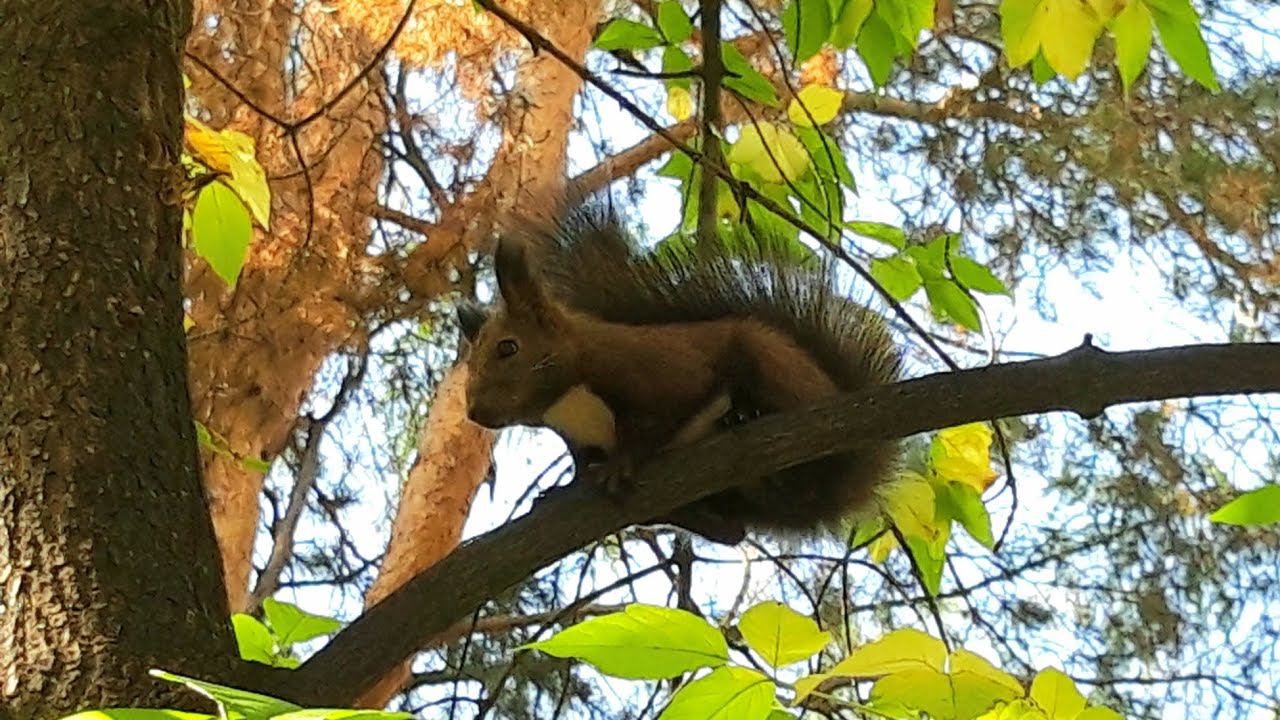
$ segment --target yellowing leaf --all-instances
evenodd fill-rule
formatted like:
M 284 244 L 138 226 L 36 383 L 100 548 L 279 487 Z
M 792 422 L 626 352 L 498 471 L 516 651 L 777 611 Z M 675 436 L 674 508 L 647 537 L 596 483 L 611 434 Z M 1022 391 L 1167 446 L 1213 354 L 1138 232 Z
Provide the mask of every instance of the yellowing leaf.
M 810 159 L 802 143 L 791 133 L 767 122 L 762 122 L 744 126 L 739 139 L 729 148 L 728 159 L 732 162 L 740 164 L 754 172 L 767 182 L 781 183 L 784 177 L 793 181 L 803 176 L 809 169 Z
M 559 657 L 575 657 L 591 664 L 605 674 L 628 679 L 665 679 L 700 668 L 723 665 L 728 657 L 728 648 L 723 636 L 713 627 L 693 614 L 680 610 L 633 603 L 620 612 L 592 618 L 565 629 L 548 639 L 525 646 Z
M 1126 88 L 1130 87 L 1146 65 L 1152 44 L 1152 17 L 1143 0 L 1128 0 L 1124 9 L 1111 21 L 1110 28 L 1116 47 L 1116 63 L 1120 71 L 1123 83 Z
M 931 718 L 952 720 L 956 715 L 948 677 L 939 670 L 920 667 L 900 671 L 882 678 L 876 682 L 871 691 L 871 701 L 878 703 L 890 702 L 905 705 L 914 710 L 927 712 Z
M 981 492 L 987 489 L 998 475 L 991 467 L 990 452 L 992 432 L 988 424 L 979 422 L 943 429 L 934 436 L 930 449 L 930 458 L 934 471 L 942 478 L 966 483 Z
M 1087 67 L 1096 40 L 1102 29 L 1102 22 L 1091 5 L 1080 0 L 1043 0 L 1041 46 L 1047 61 L 1053 69 L 1070 79 L 1076 78 Z
M 798 705 L 804 701 L 819 685 L 832 676 L 830 673 L 816 673 L 799 678 L 794 682 L 795 696 L 790 704 L 794 706 Z
M 252 237 L 252 228 L 249 214 L 236 194 L 220 181 L 213 181 L 203 188 L 198 197 L 192 214 L 191 233 L 193 250 L 207 261 L 215 272 L 229 285 L 234 285 L 244 264 Z
M 1038 673 L 1031 685 L 1030 698 L 1043 710 L 1049 720 L 1074 720 L 1085 707 L 1086 701 L 1070 678 L 1060 671 L 1053 668 L 1048 668 Z
M 184 313 L 183 326 L 184 332 L 188 330 L 195 325 L 195 321 L 188 315 Z
M 229 176 L 226 182 L 244 202 L 263 229 L 269 229 L 270 203 L 270 193 L 264 170 L 256 159 L 254 139 L 243 133 L 232 129 L 214 130 L 188 116 L 185 127 L 185 138 L 195 153 L 208 167 Z
M 659 720 L 765 720 L 772 711 L 774 702 L 774 685 L 767 677 L 753 670 L 734 666 L 719 667 L 709 674 L 685 685 L 672 698 L 669 704 L 659 716 Z
M 145 710 L 135 707 L 110 707 L 103 710 L 88 710 L 72 715 L 65 716 L 62 720 L 219 720 L 217 715 L 206 715 L 201 712 L 185 712 L 178 710 Z
M 1083 0 L 1003 0 L 1001 7 L 1002 32 L 1005 42 L 1005 51 L 1011 66 L 1018 67 L 1035 57 L 1037 50 L 1041 50 L 1050 66 L 1060 74 L 1073 79 L 1084 70 L 1092 54 L 1093 46 L 1103 26 L 1103 19 L 1099 17 L 1093 5 Z
M 1031 703 L 1025 700 L 1016 700 L 1005 704 L 1001 704 L 981 715 L 974 720 L 1047 720 L 1045 714 Z
M 984 684 L 989 685 L 988 693 L 1009 700 L 1018 697 L 1023 697 L 1023 687 L 1017 678 L 991 664 L 986 658 L 966 650 L 957 650 L 951 653 L 950 665 L 951 675 L 955 678 L 961 678 L 975 686 Z
M 739 629 L 747 642 L 767 663 L 776 668 L 809 658 L 827 645 L 831 638 L 829 633 L 821 630 L 811 618 L 800 614 L 780 602 L 765 602 L 756 605 L 745 612 L 739 622 Z
M 834 119 L 839 112 L 844 96 L 842 92 L 836 89 L 819 85 L 808 85 L 799 91 L 788 106 L 788 117 L 797 126 L 810 127 L 816 124 L 823 125 Z
M 886 512 L 905 537 L 917 537 L 932 539 L 938 536 L 938 529 L 935 520 L 935 492 L 931 484 L 921 475 L 911 472 L 903 472 L 901 477 L 885 488 L 881 493 L 882 502 Z
M 689 90 L 682 87 L 672 87 L 668 89 L 667 102 L 667 109 L 674 119 L 678 121 L 683 121 L 687 119 L 692 115 L 693 109 L 693 99 Z
M 1213 522 L 1237 525 L 1260 525 L 1280 522 L 1280 485 L 1269 485 L 1239 496 L 1212 514 L 1210 518 Z
M 884 562 L 890 552 L 898 546 L 898 544 L 895 536 L 889 533 L 885 533 L 871 543 L 868 547 L 868 553 L 873 562 L 881 564 Z
M 883 676 L 907 670 L 932 670 L 942 672 L 946 651 L 942 641 L 916 629 L 906 628 L 894 631 L 876 641 L 858 648 L 829 671 L 829 675 L 858 678 Z

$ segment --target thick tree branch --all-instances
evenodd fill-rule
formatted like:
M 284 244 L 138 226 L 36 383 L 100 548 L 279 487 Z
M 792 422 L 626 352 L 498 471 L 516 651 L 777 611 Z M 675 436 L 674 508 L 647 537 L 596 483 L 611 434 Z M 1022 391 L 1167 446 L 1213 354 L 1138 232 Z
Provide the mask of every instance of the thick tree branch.
M 433 637 L 479 607 L 485 600 L 594 539 L 744 481 L 832 453 L 854 450 L 867 443 L 971 422 L 1062 410 L 1093 418 L 1110 405 L 1163 399 L 1280 391 L 1280 343 L 1186 346 L 1111 354 L 1088 344 L 1056 357 L 927 376 L 833 400 L 809 410 L 773 415 L 712 437 L 696 445 L 660 455 L 636 474 L 627 503 L 618 506 L 594 490 L 590 483 L 574 483 L 561 494 L 536 505 L 527 515 L 465 544 L 358 618 L 301 668 L 283 677 L 285 685 L 273 691 L 309 704 L 338 705 L 349 701 Z

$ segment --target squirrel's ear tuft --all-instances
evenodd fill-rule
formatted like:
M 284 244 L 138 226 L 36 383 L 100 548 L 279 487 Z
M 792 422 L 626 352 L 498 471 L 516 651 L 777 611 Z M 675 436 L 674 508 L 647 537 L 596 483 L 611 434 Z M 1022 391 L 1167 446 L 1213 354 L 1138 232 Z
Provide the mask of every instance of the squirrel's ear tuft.
M 531 315 L 537 320 L 548 323 L 553 321 L 557 315 L 556 309 L 535 279 L 525 242 L 519 238 L 504 236 L 499 240 L 495 253 L 495 272 L 502 297 L 509 313 Z
M 486 310 L 476 303 L 469 300 L 462 300 L 456 307 L 458 321 L 462 334 L 467 341 L 474 342 L 481 328 L 487 320 L 488 316 Z

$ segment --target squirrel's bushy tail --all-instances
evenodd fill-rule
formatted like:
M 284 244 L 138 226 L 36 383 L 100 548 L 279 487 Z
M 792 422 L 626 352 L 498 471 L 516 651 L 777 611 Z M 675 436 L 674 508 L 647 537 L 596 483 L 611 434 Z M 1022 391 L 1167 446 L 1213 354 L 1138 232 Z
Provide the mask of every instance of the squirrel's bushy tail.
M 830 268 L 786 238 L 754 235 L 745 230 L 700 247 L 691 242 L 671 241 L 654 250 L 639 249 L 607 206 L 590 201 L 559 210 L 553 222 L 527 225 L 523 230 L 550 295 L 567 307 L 609 322 L 642 325 L 716 320 L 733 317 L 750 317 L 782 332 L 812 357 L 844 393 L 897 381 L 900 371 L 900 358 L 882 317 L 837 292 Z M 891 476 L 899 444 L 886 442 L 862 452 L 834 456 L 797 466 L 777 475 L 701 501 L 722 516 L 740 519 L 747 525 L 772 530 L 804 530 L 842 518 L 867 504 L 873 490 Z M 748 417 L 762 410 L 755 408 L 734 408 Z

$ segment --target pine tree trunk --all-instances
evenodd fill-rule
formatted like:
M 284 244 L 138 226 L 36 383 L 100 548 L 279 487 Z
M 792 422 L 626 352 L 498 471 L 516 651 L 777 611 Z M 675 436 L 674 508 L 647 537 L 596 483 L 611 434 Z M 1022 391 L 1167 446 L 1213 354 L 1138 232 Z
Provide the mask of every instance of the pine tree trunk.
M 150 2 L 11 0 L 0 5 L 0 718 L 50 718 L 91 706 L 174 704 L 172 688 L 147 678 L 151 666 L 213 677 L 227 674 L 234 657 L 215 539 L 198 477 L 196 445 L 187 390 L 186 346 L 182 328 L 180 210 L 175 200 L 181 137 L 181 47 L 190 22 L 190 0 L 154 0 Z

